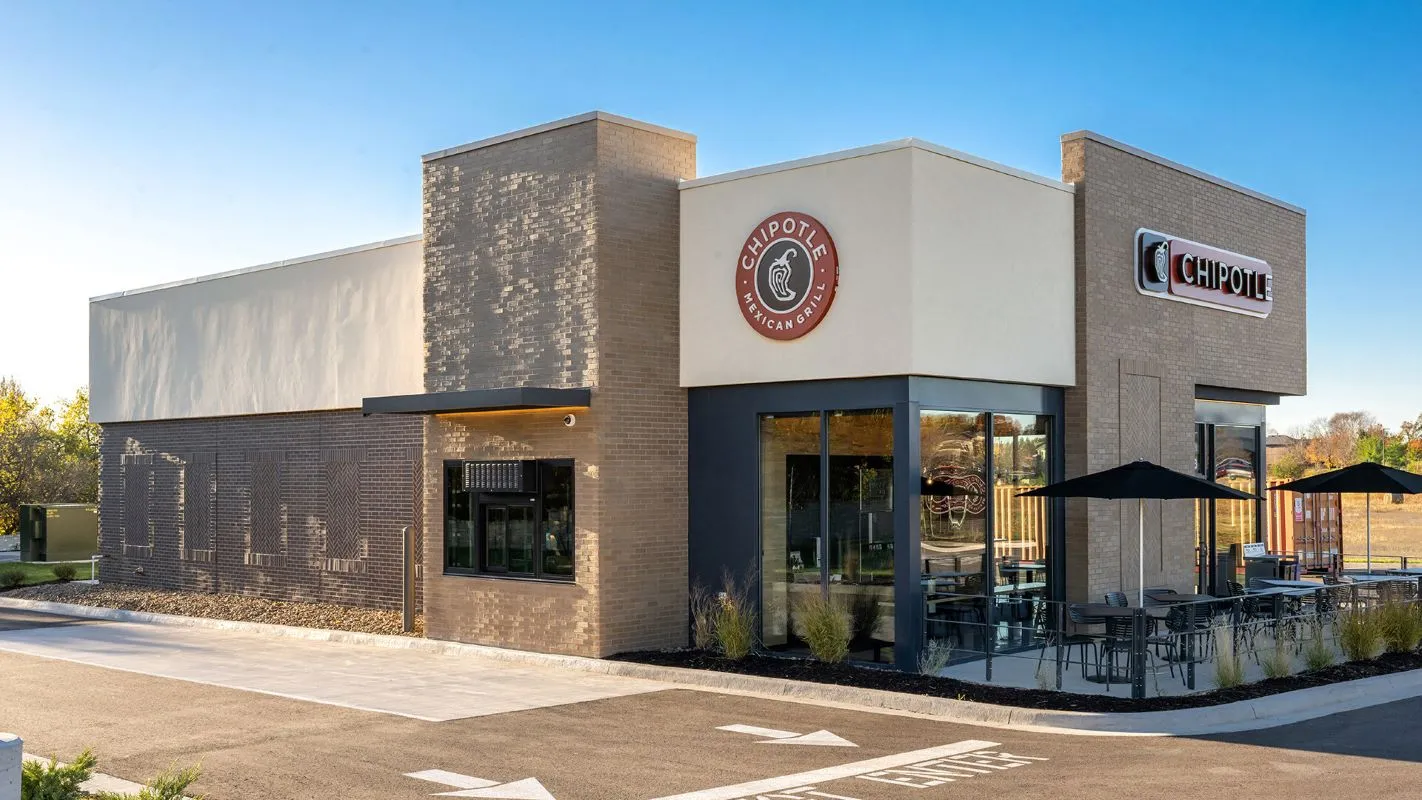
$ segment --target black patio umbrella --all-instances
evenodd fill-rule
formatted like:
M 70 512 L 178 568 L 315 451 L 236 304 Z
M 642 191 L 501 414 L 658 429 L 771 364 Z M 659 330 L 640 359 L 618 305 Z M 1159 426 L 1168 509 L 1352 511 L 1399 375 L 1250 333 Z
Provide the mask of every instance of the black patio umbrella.
M 1018 496 L 1061 497 L 1083 497 L 1109 499 L 1137 499 L 1139 523 L 1138 540 L 1138 603 L 1144 606 L 1144 499 L 1228 499 L 1259 500 L 1257 496 L 1206 480 L 1198 476 L 1180 472 L 1143 460 L 1138 460 L 1120 466 L 1070 479 L 1023 492 Z
M 1354 465 L 1307 477 L 1270 487 L 1270 491 L 1291 491 L 1301 493 L 1363 493 L 1367 495 L 1366 505 L 1366 546 L 1367 570 L 1371 573 L 1371 547 L 1370 502 L 1372 493 L 1393 494 L 1422 494 L 1422 475 L 1388 467 L 1374 462 L 1363 462 Z

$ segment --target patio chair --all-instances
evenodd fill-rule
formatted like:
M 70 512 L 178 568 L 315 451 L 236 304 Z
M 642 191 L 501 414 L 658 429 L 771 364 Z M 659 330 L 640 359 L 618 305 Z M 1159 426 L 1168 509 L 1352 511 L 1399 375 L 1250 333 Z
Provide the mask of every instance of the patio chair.
M 1071 650 L 1074 646 L 1079 650 L 1082 679 L 1087 678 L 1086 665 L 1086 649 L 1091 648 L 1095 665 L 1099 671 L 1100 658 L 1096 640 L 1090 635 L 1075 632 L 1069 633 L 1063 630 L 1050 632 L 1039 655 L 1038 666 L 1039 671 L 1047 649 L 1058 644 L 1065 650 L 1065 663 L 1071 665 Z M 1083 616 L 1079 604 L 1068 604 L 1067 609 L 1068 619 L 1078 629 L 1095 624 L 1101 624 L 1102 620 Z
M 1112 617 L 1106 619 L 1106 637 L 1101 644 L 1101 654 L 1098 661 L 1106 664 L 1106 688 L 1109 693 L 1114 678 L 1117 655 L 1124 656 L 1126 670 L 1129 675 L 1131 649 L 1133 638 L 1133 619 L 1129 617 Z M 1153 675 L 1158 674 L 1161 658 L 1160 648 L 1165 647 L 1168 655 L 1172 650 L 1173 644 L 1168 636 L 1158 636 L 1148 630 L 1145 642 L 1145 653 L 1151 663 L 1145 668 Z M 1174 665 L 1168 658 L 1164 658 L 1172 676 L 1174 676 Z M 1152 645 L 1156 649 L 1152 653 Z M 1159 692 L 1157 679 L 1157 694 Z
M 1129 606 L 1128 596 L 1123 592 L 1117 591 L 1105 593 L 1105 603 L 1109 606 L 1124 608 Z
M 1209 614 L 1197 609 L 1192 623 L 1190 609 L 1187 605 L 1174 605 L 1169 609 L 1166 619 L 1167 636 L 1170 640 L 1175 664 L 1180 665 L 1182 682 L 1187 679 L 1187 672 L 1185 667 L 1192 663 L 1197 664 L 1207 663 L 1214 655 L 1214 643 L 1213 628 Z

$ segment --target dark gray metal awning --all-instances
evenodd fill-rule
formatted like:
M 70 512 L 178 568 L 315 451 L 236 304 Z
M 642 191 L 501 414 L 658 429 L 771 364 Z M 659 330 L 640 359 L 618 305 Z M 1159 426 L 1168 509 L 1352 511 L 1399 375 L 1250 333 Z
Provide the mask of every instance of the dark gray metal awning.
M 381 414 L 442 414 L 562 408 L 567 407 L 586 407 L 590 405 L 591 393 L 590 388 L 559 388 L 528 387 L 518 388 L 487 389 L 363 398 L 362 415 Z

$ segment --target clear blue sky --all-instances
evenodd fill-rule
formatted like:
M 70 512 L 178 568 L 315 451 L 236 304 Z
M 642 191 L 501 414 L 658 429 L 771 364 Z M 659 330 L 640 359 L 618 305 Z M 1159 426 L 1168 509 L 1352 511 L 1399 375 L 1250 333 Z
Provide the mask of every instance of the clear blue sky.
M 1422 411 L 1417 305 L 1422 259 L 1410 239 L 1422 216 L 1422 3 L 1185 3 L 763 4 L 549 4 L 294 2 L 76 2 L 0 0 L 0 288 L 5 309 L 0 369 L 50 399 L 86 381 L 86 299 L 91 295 L 418 232 L 420 153 L 596 108 L 697 133 L 702 175 L 912 135 L 1052 177 L 1059 175 L 1059 134 L 1085 127 L 1308 208 L 1310 396 L 1275 409 L 1271 425 L 1284 430 L 1335 409 L 1369 409 L 1391 426 Z

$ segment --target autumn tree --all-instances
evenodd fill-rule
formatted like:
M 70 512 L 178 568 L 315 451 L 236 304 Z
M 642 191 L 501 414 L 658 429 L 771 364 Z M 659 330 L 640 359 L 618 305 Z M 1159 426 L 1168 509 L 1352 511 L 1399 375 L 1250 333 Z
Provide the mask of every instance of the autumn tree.
M 88 390 L 80 389 L 70 400 L 47 408 L 25 393 L 17 382 L 5 377 L 0 382 L 0 534 L 15 532 L 18 522 L 18 505 L 29 502 L 95 502 L 97 497 L 97 476 L 99 427 L 88 421 Z

